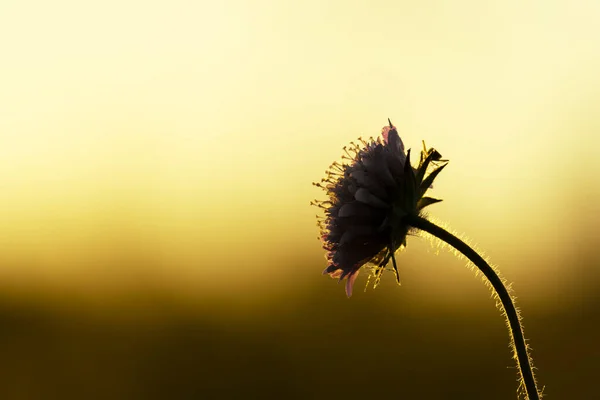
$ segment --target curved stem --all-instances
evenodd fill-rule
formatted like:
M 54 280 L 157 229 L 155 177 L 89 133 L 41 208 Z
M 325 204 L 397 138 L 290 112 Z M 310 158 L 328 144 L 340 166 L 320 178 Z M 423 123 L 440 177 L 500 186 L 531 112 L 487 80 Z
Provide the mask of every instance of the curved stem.
M 405 220 L 409 225 L 427 232 L 444 241 L 466 256 L 470 261 L 474 263 L 485 276 L 491 284 L 501 302 L 508 320 L 512 339 L 517 358 L 518 365 L 526 391 L 529 400 L 539 400 L 540 398 L 537 388 L 519 317 L 511 297 L 499 276 L 489 264 L 470 247 L 457 237 L 440 227 L 421 217 L 413 215 L 408 215 Z

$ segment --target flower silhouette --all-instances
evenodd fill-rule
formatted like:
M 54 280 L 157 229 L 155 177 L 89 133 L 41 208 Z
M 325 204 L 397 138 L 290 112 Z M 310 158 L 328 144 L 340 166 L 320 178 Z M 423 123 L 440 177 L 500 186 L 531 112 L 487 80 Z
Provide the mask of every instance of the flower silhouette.
M 323 247 L 327 252 L 328 267 L 323 272 L 340 281 L 347 277 L 346 293 L 350 298 L 355 280 L 361 267 L 367 264 L 373 264 L 377 284 L 385 267 L 391 258 L 398 283 L 400 279 L 394 253 L 399 247 L 406 244 L 406 236 L 413 230 L 421 230 L 447 243 L 471 261 L 485 277 L 502 308 L 510 332 L 511 344 L 518 368 L 520 384 L 519 388 L 529 400 L 538 400 L 542 397 L 538 390 L 519 315 L 510 292 L 498 272 L 472 248 L 458 237 L 430 221 L 423 214 L 423 208 L 441 200 L 424 196 L 437 176 L 447 164 L 436 150 L 423 147 L 418 165 L 415 169 L 410 163 L 410 149 L 405 153 L 403 144 L 396 129 L 388 118 L 389 126 L 383 127 L 381 137 L 367 141 L 359 138 L 359 144 L 352 143 L 350 147 L 344 147 L 343 163 L 334 162 L 330 167 L 325 178 L 313 185 L 324 189 L 329 199 L 312 203 L 324 210 L 325 216 L 319 219 Z M 427 174 L 430 165 L 433 169 Z
M 347 277 L 346 294 L 350 298 L 355 280 L 361 267 L 367 263 L 376 265 L 377 279 L 391 258 L 398 283 L 399 275 L 394 254 L 399 247 L 406 244 L 406 236 L 412 228 L 404 220 L 407 215 L 420 215 L 422 208 L 442 200 L 423 196 L 446 164 L 436 150 L 423 148 L 418 168 L 413 168 L 410 161 L 410 150 L 405 153 L 404 145 L 396 129 L 388 118 L 389 126 L 384 126 L 380 137 L 367 141 L 362 139 L 344 148 L 343 162 L 333 162 L 329 168 L 324 179 L 314 185 L 325 190 L 328 199 L 311 203 L 323 209 L 326 217 L 319 218 L 320 236 L 324 248 L 327 252 L 328 267 L 323 272 L 340 281 Z M 429 166 L 436 167 L 426 176 Z

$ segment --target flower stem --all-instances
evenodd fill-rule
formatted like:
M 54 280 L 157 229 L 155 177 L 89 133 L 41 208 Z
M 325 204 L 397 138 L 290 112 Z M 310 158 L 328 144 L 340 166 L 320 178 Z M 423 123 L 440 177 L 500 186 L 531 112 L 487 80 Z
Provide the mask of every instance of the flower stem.
M 429 233 L 452 246 L 467 257 L 483 273 L 490 283 L 495 291 L 503 306 L 510 330 L 517 362 L 526 391 L 529 400 L 539 400 L 540 396 L 537 388 L 521 325 L 519 316 L 512 299 L 501 279 L 491 266 L 478 254 L 469 246 L 457 237 L 440 227 L 432 223 L 426 219 L 415 215 L 410 215 L 405 217 L 408 224 Z

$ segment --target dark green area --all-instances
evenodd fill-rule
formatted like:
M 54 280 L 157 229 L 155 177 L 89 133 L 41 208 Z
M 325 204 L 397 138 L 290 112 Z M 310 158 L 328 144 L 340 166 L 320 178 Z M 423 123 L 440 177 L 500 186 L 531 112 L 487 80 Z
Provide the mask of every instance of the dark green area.
M 202 305 L 208 312 L 192 311 L 162 312 L 160 318 L 141 318 L 134 308 L 100 317 L 87 314 L 84 307 L 78 311 L 66 312 L 47 305 L 24 304 L 4 298 L 0 305 L 0 398 L 5 399 L 330 399 L 516 399 L 516 372 L 509 348 L 505 323 L 488 297 L 473 310 L 427 308 L 414 302 L 414 293 L 398 289 L 398 302 L 405 302 L 402 306 L 390 306 L 389 299 L 374 292 L 347 300 L 341 287 L 324 278 L 322 285 L 299 298 L 279 299 L 277 304 L 253 315 L 231 317 L 215 303 Z M 600 350 L 597 342 L 600 320 L 597 310 L 600 302 L 594 300 L 583 307 L 547 314 L 524 310 L 525 333 L 531 344 L 539 381 L 552 399 L 576 399 L 595 398 L 596 371 Z M 153 309 L 146 304 L 143 312 L 150 316 Z

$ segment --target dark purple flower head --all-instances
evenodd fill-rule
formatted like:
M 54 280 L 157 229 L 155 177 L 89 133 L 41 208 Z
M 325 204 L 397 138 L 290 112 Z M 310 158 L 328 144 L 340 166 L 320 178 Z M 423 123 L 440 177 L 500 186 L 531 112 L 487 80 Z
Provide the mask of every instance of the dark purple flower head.
M 434 162 L 442 161 L 439 153 L 432 149 L 422 151 L 418 168 L 413 168 L 410 162 L 410 149 L 407 153 L 396 129 L 389 120 L 389 126 L 383 127 L 381 137 L 367 141 L 362 139 L 348 147 L 344 147 L 343 161 L 332 163 L 325 178 L 315 185 L 325 190 L 328 200 L 312 202 L 324 210 L 326 216 L 319 220 L 323 247 L 327 252 L 328 267 L 323 272 L 341 280 L 347 277 L 346 294 L 351 297 L 354 282 L 361 267 L 368 263 L 374 264 L 380 274 L 391 258 L 398 281 L 399 277 L 394 253 L 405 241 L 410 227 L 402 221 L 408 215 L 419 215 L 423 208 L 440 200 L 423 196 L 433 181 L 446 164 L 439 165 L 425 178 L 428 167 Z

